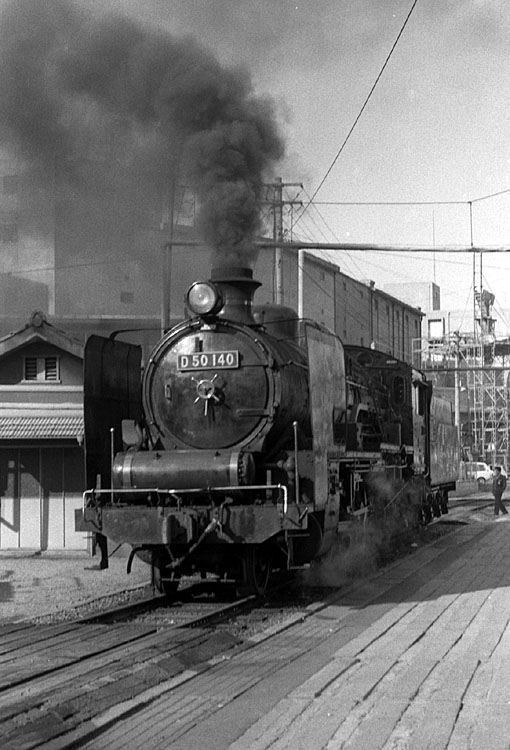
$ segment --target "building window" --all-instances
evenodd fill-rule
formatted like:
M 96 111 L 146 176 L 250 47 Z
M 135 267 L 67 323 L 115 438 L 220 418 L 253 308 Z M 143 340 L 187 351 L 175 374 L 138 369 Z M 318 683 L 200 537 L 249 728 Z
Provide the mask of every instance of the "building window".
M 444 335 L 445 328 L 444 323 L 444 319 L 430 319 L 428 322 L 428 338 L 431 340 L 437 339 L 441 339 Z
M 54 382 L 59 381 L 59 360 L 57 356 L 51 356 L 47 357 L 25 357 L 24 362 L 24 381 L 52 381 Z

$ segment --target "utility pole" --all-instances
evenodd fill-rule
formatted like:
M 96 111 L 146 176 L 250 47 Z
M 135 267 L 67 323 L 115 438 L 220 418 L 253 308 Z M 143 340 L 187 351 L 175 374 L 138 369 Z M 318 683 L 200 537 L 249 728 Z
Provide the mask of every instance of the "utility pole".
M 163 336 L 170 327 L 170 298 L 172 249 L 174 236 L 174 214 L 175 192 L 175 179 L 172 179 L 169 186 L 168 192 L 165 197 L 166 203 L 164 207 L 164 212 L 168 209 L 168 217 L 162 215 L 161 229 L 163 229 L 167 218 L 168 226 L 167 233 L 168 239 L 162 248 L 162 278 L 161 301 L 161 335 Z
M 283 249 L 281 245 L 283 242 L 283 183 L 281 177 L 277 177 L 275 181 L 274 190 L 273 229 L 273 238 L 276 244 L 275 251 L 275 286 L 276 298 L 275 300 L 277 304 L 283 304 L 284 297 L 283 280 Z
M 298 250 L 298 318 L 302 321 L 304 318 L 304 274 L 305 252 L 304 248 L 303 249 Z
M 460 406 L 460 374 L 459 370 L 460 366 L 460 349 L 459 334 L 457 330 L 454 334 L 454 360 L 455 364 L 454 377 L 454 422 L 457 429 L 458 444 L 462 454 L 461 433 Z
M 283 200 L 283 189 L 287 187 L 303 187 L 302 183 L 283 183 L 282 177 L 276 177 L 275 182 L 265 186 L 273 190 L 273 200 L 270 202 L 273 208 L 273 240 L 275 245 L 274 268 L 274 301 L 278 304 L 284 304 L 283 262 L 283 210 L 284 206 L 302 205 L 301 201 Z

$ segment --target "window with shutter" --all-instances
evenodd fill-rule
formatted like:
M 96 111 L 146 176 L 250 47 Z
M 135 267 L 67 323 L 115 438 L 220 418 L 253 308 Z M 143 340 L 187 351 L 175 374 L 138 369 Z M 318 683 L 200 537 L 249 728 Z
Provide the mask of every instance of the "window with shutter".
M 50 381 L 56 382 L 60 380 L 59 365 L 59 358 L 56 356 L 48 357 L 25 357 L 24 362 L 24 380 L 41 382 Z
M 24 380 L 37 380 L 37 357 L 25 357 L 24 376 Z
M 51 357 L 45 357 L 45 380 L 49 380 L 54 381 L 58 380 L 58 361 L 56 355 Z

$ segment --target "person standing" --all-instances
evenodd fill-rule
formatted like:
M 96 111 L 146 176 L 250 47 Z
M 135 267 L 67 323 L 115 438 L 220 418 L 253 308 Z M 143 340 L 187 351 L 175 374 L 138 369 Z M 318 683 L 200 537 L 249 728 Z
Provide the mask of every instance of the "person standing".
M 498 516 L 500 511 L 504 515 L 509 514 L 502 500 L 502 496 L 506 486 L 506 477 L 502 475 L 500 466 L 494 467 L 492 488 L 492 492 L 495 499 L 494 506 L 494 513 L 496 517 Z

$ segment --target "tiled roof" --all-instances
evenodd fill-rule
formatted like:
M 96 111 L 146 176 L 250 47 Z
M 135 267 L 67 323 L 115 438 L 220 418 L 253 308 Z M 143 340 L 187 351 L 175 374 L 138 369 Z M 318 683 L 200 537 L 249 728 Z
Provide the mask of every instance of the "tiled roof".
M 83 433 L 84 428 L 83 417 L 75 416 L 57 416 L 17 417 L 12 416 L 8 417 L 0 417 L 0 440 L 13 439 L 36 439 L 75 438 Z

